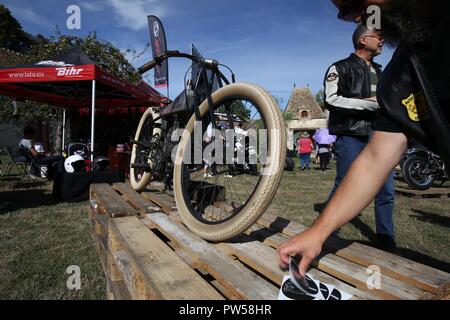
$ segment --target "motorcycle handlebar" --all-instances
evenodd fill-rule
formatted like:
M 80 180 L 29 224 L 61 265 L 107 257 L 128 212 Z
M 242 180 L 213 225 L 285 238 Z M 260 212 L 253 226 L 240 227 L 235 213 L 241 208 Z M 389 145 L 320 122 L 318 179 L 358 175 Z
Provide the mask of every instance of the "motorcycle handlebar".
M 166 51 L 166 52 L 156 57 L 151 61 L 138 68 L 139 75 L 140 74 L 142 74 L 150 70 L 156 66 L 158 64 L 171 57 L 174 57 L 187 58 L 196 62 L 201 62 L 205 64 L 210 68 L 217 68 L 218 64 L 219 64 L 216 60 L 200 59 L 199 57 L 193 56 L 189 54 L 181 53 L 178 51 Z
M 154 60 L 151 61 L 138 68 L 138 73 L 141 74 L 142 74 L 152 69 L 156 66 L 157 62 Z

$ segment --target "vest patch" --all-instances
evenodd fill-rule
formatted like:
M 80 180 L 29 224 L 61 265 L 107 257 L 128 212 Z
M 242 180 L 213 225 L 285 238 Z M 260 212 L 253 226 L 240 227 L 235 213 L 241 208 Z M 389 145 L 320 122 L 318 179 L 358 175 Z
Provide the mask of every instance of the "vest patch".
M 335 81 L 338 77 L 339 76 L 335 73 L 333 72 L 331 73 L 327 76 L 326 81 L 331 82 L 331 81 Z
M 424 96 L 422 92 L 421 92 L 414 94 L 410 94 L 406 99 L 402 100 L 402 104 L 406 107 L 408 114 L 409 118 L 413 121 L 418 122 L 418 121 L 428 119 L 429 115 L 428 114 L 428 107 L 425 100 Z

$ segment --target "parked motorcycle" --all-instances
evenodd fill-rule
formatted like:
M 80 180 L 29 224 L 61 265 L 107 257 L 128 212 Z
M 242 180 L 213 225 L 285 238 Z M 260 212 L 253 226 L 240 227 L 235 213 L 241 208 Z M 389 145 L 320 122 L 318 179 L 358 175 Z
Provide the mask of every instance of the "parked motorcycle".
M 162 182 L 167 190 L 173 189 L 178 211 L 184 223 L 191 231 L 208 240 L 221 241 L 234 237 L 248 228 L 265 212 L 276 192 L 282 176 L 286 153 L 286 133 L 282 116 L 278 105 L 273 97 L 265 90 L 252 84 L 235 83 L 233 73 L 230 82 L 218 67 L 229 68 L 214 60 L 204 59 L 176 51 L 167 51 L 139 69 L 141 74 L 149 70 L 169 58 L 186 58 L 197 64 L 200 71 L 195 81 L 185 82 L 186 87 L 174 101 L 165 106 L 150 108 L 145 112 L 138 126 L 133 144 L 130 169 L 130 181 L 133 188 L 138 191 L 143 191 L 150 181 Z M 218 130 L 222 121 L 218 116 L 224 114 L 223 123 L 236 135 L 230 137 Z M 255 143 L 246 148 L 242 138 L 247 132 L 250 139 L 251 132 L 259 133 L 252 138 Z M 219 83 L 219 89 L 213 93 L 212 86 L 215 80 Z M 238 154 L 243 150 L 240 163 Z M 252 157 L 255 161 L 246 161 Z
M 446 170 L 445 165 L 440 156 L 425 148 L 414 148 L 406 150 L 407 151 L 402 158 L 400 165 L 402 170 L 402 174 L 407 184 L 414 189 L 422 190 L 426 190 L 430 188 L 436 180 L 440 180 L 442 185 L 448 178 L 448 174 Z

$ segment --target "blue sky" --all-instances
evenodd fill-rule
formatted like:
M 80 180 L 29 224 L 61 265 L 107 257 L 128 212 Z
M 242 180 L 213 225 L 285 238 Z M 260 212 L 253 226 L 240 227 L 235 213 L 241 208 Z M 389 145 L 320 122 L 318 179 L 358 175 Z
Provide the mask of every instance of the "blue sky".
M 152 14 L 159 16 L 165 28 L 169 49 L 174 50 L 187 51 L 193 42 L 205 57 L 216 59 L 232 68 L 236 74 L 238 81 L 252 82 L 264 87 L 274 95 L 282 99 L 282 108 L 286 104 L 294 84 L 303 87 L 308 84 L 314 93 L 322 87 L 323 77 L 328 66 L 333 62 L 347 56 L 352 50 L 351 35 L 355 24 L 340 21 L 336 18 L 337 10 L 329 0 L 225 0 L 96 0 L 92 1 L 62 0 L 0 0 L 0 3 L 5 4 L 22 25 L 25 31 L 34 34 L 41 33 L 47 36 L 54 35 L 56 24 L 64 34 L 83 36 L 95 30 L 99 38 L 109 41 L 123 50 L 134 49 L 141 52 L 149 41 L 149 34 L 146 16 Z M 179 58 L 169 61 L 170 79 L 170 97 L 174 98 L 182 88 L 184 75 L 189 63 Z M 81 30 L 68 30 L 66 26 L 67 7 L 72 4 L 80 5 L 81 11 Z M 393 52 L 387 48 L 377 60 L 385 67 Z M 137 67 L 151 59 L 151 51 L 149 50 L 132 64 Z

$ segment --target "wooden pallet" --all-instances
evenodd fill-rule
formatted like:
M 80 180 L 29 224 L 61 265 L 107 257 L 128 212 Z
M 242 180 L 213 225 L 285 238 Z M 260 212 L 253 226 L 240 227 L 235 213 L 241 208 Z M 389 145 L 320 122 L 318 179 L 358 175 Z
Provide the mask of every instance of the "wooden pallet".
M 264 214 L 259 221 L 243 234 L 232 241 L 215 244 L 207 242 L 189 231 L 180 221 L 173 197 L 165 193 L 148 191 L 138 194 L 126 184 L 119 183 L 114 185 L 98 184 L 91 186 L 91 202 L 89 213 L 93 236 L 107 280 L 107 298 L 114 299 L 241 299 L 266 300 L 277 299 L 283 276 L 287 273 L 280 270 L 276 261 L 276 248 L 282 243 L 306 228 L 280 217 L 271 212 Z M 309 273 L 319 280 L 332 285 L 353 295 L 353 299 L 442 299 L 450 294 L 450 274 L 374 248 L 332 237 L 326 242 L 324 253 L 315 261 Z M 377 265 L 381 272 L 381 288 L 371 290 L 367 287 L 368 267 Z
M 395 186 L 395 192 L 403 196 L 419 198 L 450 198 L 450 188 L 448 187 L 433 187 L 429 189 L 425 190 L 420 190 L 414 189 L 406 185 L 402 185 L 398 186 Z

